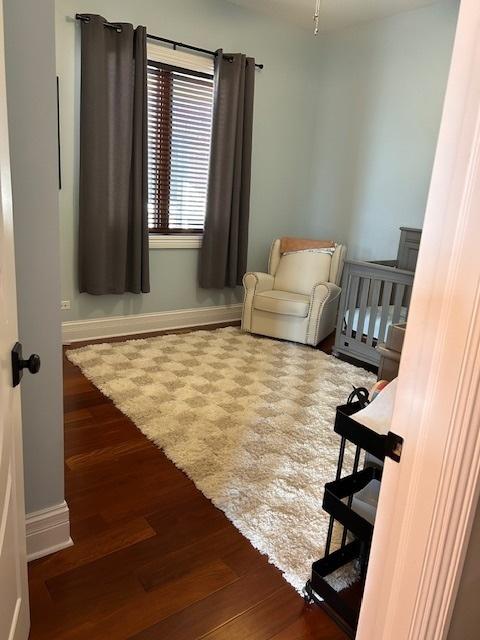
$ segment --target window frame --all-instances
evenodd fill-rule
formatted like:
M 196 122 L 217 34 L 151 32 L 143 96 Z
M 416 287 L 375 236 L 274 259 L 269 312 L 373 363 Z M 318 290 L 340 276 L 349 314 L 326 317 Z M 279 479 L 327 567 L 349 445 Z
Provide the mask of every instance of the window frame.
M 166 48 L 160 45 L 147 43 L 147 64 L 169 71 L 186 72 L 191 75 L 213 80 L 213 60 Z M 149 230 L 149 249 L 197 249 L 201 248 L 204 230 L 195 231 L 190 229 L 155 232 Z

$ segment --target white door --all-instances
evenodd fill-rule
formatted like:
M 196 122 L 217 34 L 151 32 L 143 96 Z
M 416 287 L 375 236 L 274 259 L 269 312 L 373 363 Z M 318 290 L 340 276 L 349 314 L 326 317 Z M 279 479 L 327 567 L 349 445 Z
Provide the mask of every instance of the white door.
M 12 207 L 5 76 L 3 16 L 3 3 L 0 2 L 0 639 L 5 640 L 23 640 L 28 637 L 29 619 L 26 553 L 22 447 L 20 398 L 20 387 L 12 387 L 11 350 L 17 340 L 17 320 L 14 251 Z
M 392 430 L 405 438 L 401 462 L 386 461 L 357 636 L 357 640 L 443 640 L 447 633 L 480 489 L 480 169 L 480 0 L 461 0 L 456 36 L 420 249 L 398 381 Z

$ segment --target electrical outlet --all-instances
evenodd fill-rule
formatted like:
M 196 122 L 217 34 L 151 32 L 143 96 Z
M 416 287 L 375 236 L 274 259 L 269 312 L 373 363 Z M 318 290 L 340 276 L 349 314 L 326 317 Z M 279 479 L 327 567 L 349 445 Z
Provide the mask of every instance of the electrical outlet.
M 70 300 L 62 300 L 61 303 L 61 310 L 69 310 L 71 309 L 71 305 Z

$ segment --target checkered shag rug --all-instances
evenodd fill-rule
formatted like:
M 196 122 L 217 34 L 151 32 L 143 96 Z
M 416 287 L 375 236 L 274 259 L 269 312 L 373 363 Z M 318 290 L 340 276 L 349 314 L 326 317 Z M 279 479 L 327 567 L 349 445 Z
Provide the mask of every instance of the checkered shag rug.
M 310 347 L 253 336 L 230 327 L 211 331 L 204 330 L 116 343 L 94 344 L 67 352 L 67 357 L 182 470 L 193 480 L 198 489 L 222 510 L 243 535 L 281 571 L 288 582 L 300 591 L 309 577 L 312 562 L 323 556 L 329 518 L 322 509 L 323 485 L 335 477 L 340 438 L 333 430 L 335 407 L 345 402 L 354 385 L 368 387 L 376 380 L 372 374 Z M 331 585 L 339 591 L 353 580 L 349 573 L 337 573 Z M 351 449 L 346 456 L 347 469 L 354 457 Z

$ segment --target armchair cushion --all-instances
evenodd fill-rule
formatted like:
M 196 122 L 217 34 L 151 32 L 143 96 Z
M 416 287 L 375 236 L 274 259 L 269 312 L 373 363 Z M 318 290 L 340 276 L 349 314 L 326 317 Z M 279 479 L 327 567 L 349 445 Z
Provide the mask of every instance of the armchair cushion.
M 255 295 L 253 305 L 255 309 L 272 313 L 280 314 L 299 317 L 306 318 L 309 312 L 310 300 L 310 296 L 283 291 L 276 290 L 260 292 Z
M 331 254 L 317 251 L 305 251 L 296 253 L 286 254 L 281 256 L 275 275 L 274 289 L 276 290 L 293 292 L 299 294 L 310 296 L 313 288 L 318 282 L 327 282 L 329 279 L 330 269 L 332 258 Z

